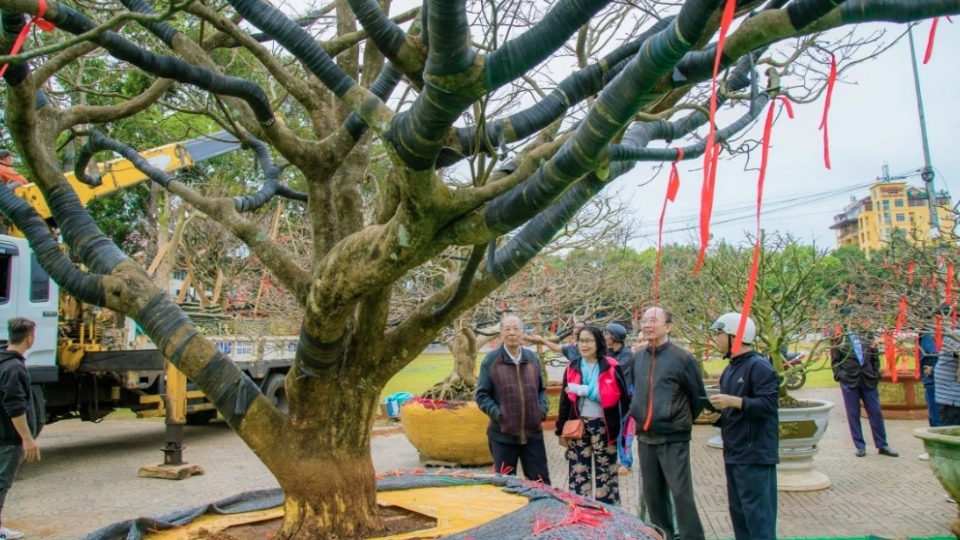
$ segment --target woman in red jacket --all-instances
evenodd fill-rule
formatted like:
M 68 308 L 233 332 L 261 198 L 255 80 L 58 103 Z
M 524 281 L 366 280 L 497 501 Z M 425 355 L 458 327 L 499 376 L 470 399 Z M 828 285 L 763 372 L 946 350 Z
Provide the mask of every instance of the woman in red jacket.
M 566 455 L 569 461 L 569 489 L 576 493 L 609 504 L 619 504 L 618 465 L 617 440 L 628 415 L 629 402 L 626 385 L 618 363 L 607 355 L 607 348 L 601 329 L 589 325 L 581 330 L 577 337 L 579 350 L 583 358 L 569 362 L 564 375 L 556 432 L 560 439 L 560 444 L 567 448 Z M 582 437 L 576 439 L 563 438 L 565 423 L 583 421 Z M 592 488 L 596 482 L 596 491 Z

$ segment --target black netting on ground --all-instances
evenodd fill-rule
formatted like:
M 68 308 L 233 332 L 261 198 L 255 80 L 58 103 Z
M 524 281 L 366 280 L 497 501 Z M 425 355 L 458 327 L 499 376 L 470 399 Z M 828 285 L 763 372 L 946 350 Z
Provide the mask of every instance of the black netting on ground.
M 410 473 L 396 472 L 378 477 L 378 491 L 389 491 L 458 485 L 481 485 L 486 484 L 503 487 L 505 491 L 526 497 L 531 501 L 522 508 L 483 525 L 444 538 L 454 540 L 559 539 L 570 540 L 595 540 L 618 539 L 653 540 L 661 538 L 651 527 L 629 512 L 580 497 L 566 491 L 519 479 L 513 476 L 479 475 L 464 471 L 446 471 L 430 472 L 419 471 Z M 166 513 L 155 517 L 124 521 L 104 528 L 86 536 L 83 540 L 141 540 L 148 531 L 164 530 L 184 525 L 207 513 L 232 514 L 267 509 L 283 504 L 283 493 L 278 489 L 243 493 L 211 504 Z
M 282 505 L 284 501 L 283 492 L 279 489 L 245 492 L 213 503 L 182 510 L 177 510 L 165 513 L 152 518 L 141 518 L 116 523 L 101 529 L 84 537 L 83 540 L 141 540 L 148 531 L 157 531 L 169 529 L 184 525 L 205 514 L 235 514 L 266 509 Z

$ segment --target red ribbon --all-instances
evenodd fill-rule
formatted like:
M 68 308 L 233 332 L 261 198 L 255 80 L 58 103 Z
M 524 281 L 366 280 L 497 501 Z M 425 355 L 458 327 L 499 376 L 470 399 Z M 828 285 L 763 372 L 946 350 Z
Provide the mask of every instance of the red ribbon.
M 911 261 L 908 266 L 908 285 L 912 285 L 915 268 L 916 264 L 915 261 Z
M 940 315 L 936 315 L 935 318 L 936 323 L 935 332 L 935 340 L 937 352 L 942 349 L 943 335 L 943 317 Z
M 899 310 L 898 315 L 896 320 L 896 324 L 894 332 L 895 335 L 899 334 L 902 330 L 905 324 L 906 319 L 907 303 L 907 299 L 905 294 L 901 296 L 899 306 Z
M 661 212 L 659 222 L 657 249 L 654 280 L 654 285 L 653 304 L 658 306 L 660 276 L 662 252 L 661 253 L 662 237 L 665 215 L 668 203 L 674 201 L 678 192 L 680 184 L 679 174 L 677 168 L 677 163 L 683 159 L 684 153 L 682 148 L 677 148 L 678 156 L 671 166 L 671 170 L 666 193 Z
M 713 203 L 716 174 L 716 167 L 721 146 L 716 143 L 715 119 L 717 106 L 717 77 L 722 57 L 722 53 L 727 33 L 735 15 L 736 0 L 727 0 L 721 19 L 712 79 L 709 115 L 709 131 L 704 154 L 704 177 L 701 195 L 700 234 L 700 249 L 697 262 L 693 272 L 695 275 L 702 265 L 710 238 L 709 229 Z
M 931 26 L 926 49 L 923 61 L 923 64 L 927 64 L 932 56 L 933 49 L 937 27 L 938 25 L 939 17 L 934 17 Z M 952 19 L 947 15 L 947 19 L 952 25 Z
M 760 224 L 763 188 L 768 161 L 769 147 L 775 111 L 776 101 L 780 99 L 784 104 L 790 119 L 794 117 L 791 103 L 783 96 L 772 101 L 769 108 L 764 128 L 760 169 L 757 186 L 756 225 L 757 229 L 751 268 L 748 280 L 743 307 L 737 332 L 733 344 L 732 351 L 734 355 L 739 352 L 747 322 L 751 309 L 759 267 L 762 242 L 761 228 Z
M 47 10 L 46 0 L 39 0 L 37 13 L 34 16 L 22 29 L 18 35 L 9 53 L 12 56 L 17 54 L 22 46 L 32 26 L 35 25 L 45 31 L 53 31 L 56 27 L 52 22 L 42 19 Z M 0 68 L 0 77 L 2 77 L 10 64 L 3 64 Z
M 823 131 L 824 159 L 825 167 L 831 170 L 828 129 L 828 113 L 831 105 L 833 93 L 837 76 L 837 64 L 835 56 L 831 52 L 831 66 L 827 84 L 826 95 L 821 123 L 819 129 Z

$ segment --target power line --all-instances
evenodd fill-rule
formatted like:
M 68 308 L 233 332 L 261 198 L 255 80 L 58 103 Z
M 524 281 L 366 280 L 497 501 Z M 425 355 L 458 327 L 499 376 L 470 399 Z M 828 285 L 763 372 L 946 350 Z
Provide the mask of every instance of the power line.
M 808 205 L 840 195 L 846 194 L 853 190 L 867 187 L 876 183 L 872 181 L 866 183 L 834 189 L 810 193 L 809 192 L 782 196 L 766 203 L 761 211 L 761 217 Z M 720 225 L 756 219 L 756 208 L 755 203 L 730 203 L 727 209 L 715 212 L 712 217 L 722 219 L 711 219 L 711 225 Z M 665 221 L 665 225 L 674 225 L 688 222 L 698 217 L 700 212 L 673 216 Z M 695 230 L 699 228 L 699 224 L 662 231 L 666 234 Z M 649 232 L 638 234 L 634 238 L 647 238 L 656 236 L 659 231 L 653 230 Z M 832 213 L 836 211 L 831 210 L 807 215 L 827 213 Z

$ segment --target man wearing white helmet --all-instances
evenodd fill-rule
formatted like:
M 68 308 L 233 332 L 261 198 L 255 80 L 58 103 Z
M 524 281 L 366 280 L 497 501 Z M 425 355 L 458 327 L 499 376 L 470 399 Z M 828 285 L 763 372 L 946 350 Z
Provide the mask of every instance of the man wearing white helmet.
M 736 352 L 734 342 L 742 317 L 740 313 L 731 312 L 720 316 L 711 327 L 716 331 L 714 342 L 719 352 L 731 361 L 720 377 L 720 393 L 709 398 L 710 402 L 721 414 L 719 425 L 722 435 L 729 508 L 736 540 L 772 540 L 776 539 L 777 487 L 776 465 L 778 461 L 779 432 L 778 427 L 778 378 L 771 363 L 753 349 L 757 332 L 755 322 L 748 317 L 744 328 L 742 344 Z

